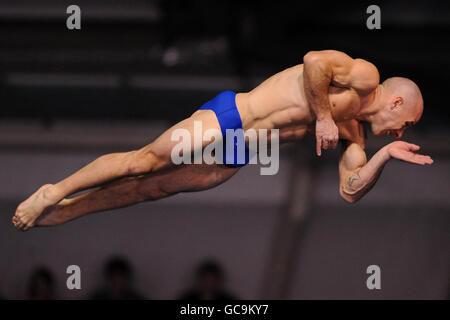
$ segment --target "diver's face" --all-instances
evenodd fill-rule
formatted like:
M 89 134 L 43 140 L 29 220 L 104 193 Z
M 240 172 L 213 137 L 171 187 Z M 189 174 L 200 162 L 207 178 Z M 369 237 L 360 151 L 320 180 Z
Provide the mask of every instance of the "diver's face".
M 374 118 L 371 124 L 372 131 L 376 136 L 381 135 L 391 135 L 397 138 L 401 138 L 405 130 L 415 124 L 418 120 L 415 114 L 412 114 L 405 109 L 402 98 L 398 97 L 392 101 L 386 104 L 386 105 Z
M 376 133 L 374 132 L 375 135 L 391 135 L 395 137 L 396 138 L 401 138 L 403 135 L 405 130 L 413 125 L 414 125 L 414 121 L 406 121 L 402 124 L 403 123 L 398 123 L 394 125 L 390 126 L 386 126 L 383 128 L 379 128 L 379 131 Z

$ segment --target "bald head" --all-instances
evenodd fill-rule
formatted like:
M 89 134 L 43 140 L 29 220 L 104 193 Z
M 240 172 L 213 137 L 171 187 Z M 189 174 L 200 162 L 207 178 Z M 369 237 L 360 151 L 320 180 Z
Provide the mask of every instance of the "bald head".
M 411 115 L 415 115 L 415 123 L 419 120 L 423 112 L 423 100 L 421 92 L 418 86 L 411 80 L 406 78 L 400 77 L 392 77 L 384 81 L 382 85 L 387 93 L 393 97 L 400 97 L 403 99 L 403 103 L 404 111 Z

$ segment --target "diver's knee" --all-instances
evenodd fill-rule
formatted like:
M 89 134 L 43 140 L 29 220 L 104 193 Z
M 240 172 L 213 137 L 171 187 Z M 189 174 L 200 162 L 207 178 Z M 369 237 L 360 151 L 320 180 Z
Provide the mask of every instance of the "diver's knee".
M 161 159 L 156 153 L 151 150 L 147 149 L 142 149 L 131 152 L 129 160 L 127 166 L 127 171 L 129 175 L 140 175 L 149 173 L 153 171 L 157 168 L 161 166 Z

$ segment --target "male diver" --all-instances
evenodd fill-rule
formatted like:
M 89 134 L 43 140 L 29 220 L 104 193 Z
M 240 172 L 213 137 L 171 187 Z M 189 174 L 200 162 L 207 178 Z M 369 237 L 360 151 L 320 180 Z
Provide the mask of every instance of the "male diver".
M 236 93 L 229 91 L 223 92 L 205 104 L 188 118 L 178 123 L 166 131 L 154 141 L 140 149 L 128 152 L 103 155 L 70 176 L 55 184 L 46 184 L 18 206 L 12 221 L 16 228 L 24 231 L 36 226 L 49 226 L 61 224 L 90 213 L 126 206 L 145 201 L 156 200 L 182 192 L 200 191 L 214 187 L 224 182 L 236 173 L 243 165 L 235 161 L 210 164 L 189 164 L 175 165 L 171 159 L 172 148 L 179 142 L 171 140 L 173 130 L 184 128 L 193 134 L 194 121 L 200 121 L 204 131 L 211 129 L 219 130 L 223 133 L 228 129 L 258 130 L 263 129 L 279 129 L 280 143 L 299 140 L 305 137 L 309 131 L 315 131 L 317 155 L 321 155 L 322 149 L 334 149 L 339 139 L 344 142 L 345 148 L 339 162 L 339 192 L 343 199 L 351 203 L 357 201 L 374 186 L 385 164 L 392 158 L 420 165 L 432 164 L 433 160 L 428 156 L 417 154 L 419 146 L 402 141 L 393 142 L 383 147 L 367 162 L 364 150 L 366 141 L 362 122 L 368 122 L 374 135 L 388 134 L 400 138 L 405 130 L 420 121 L 423 110 L 423 99 L 418 86 L 411 80 L 398 77 L 390 78 L 380 84 L 378 69 L 371 63 L 362 59 L 354 59 L 344 53 L 333 50 L 307 52 L 303 59 L 303 63 L 289 68 L 274 75 L 249 92 Z M 78 197 L 66 198 L 75 193 L 92 188 L 92 190 Z M 212 141 L 205 141 L 199 148 L 205 148 Z

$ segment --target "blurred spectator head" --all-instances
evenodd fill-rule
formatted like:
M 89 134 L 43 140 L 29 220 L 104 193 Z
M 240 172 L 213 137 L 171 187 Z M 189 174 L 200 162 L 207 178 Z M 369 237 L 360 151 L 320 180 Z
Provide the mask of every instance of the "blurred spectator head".
M 201 292 L 208 293 L 214 293 L 221 289 L 225 277 L 224 272 L 221 266 L 216 262 L 212 260 L 208 260 L 200 264 L 197 269 L 196 276 L 198 288 Z
M 31 275 L 29 280 L 28 289 L 28 298 L 32 300 L 49 300 L 54 299 L 54 278 L 52 272 L 48 268 L 44 267 L 39 267 L 34 270 Z
M 129 288 L 133 274 L 132 268 L 129 262 L 125 259 L 121 257 L 113 257 L 107 261 L 104 267 L 104 274 L 107 284 L 113 292 L 120 293 L 124 292 Z
M 97 300 L 130 300 L 143 299 L 143 297 L 132 287 L 133 271 L 131 264 L 123 257 L 116 256 L 108 259 L 103 268 L 106 285 L 93 293 L 90 297 L 90 299 Z
M 206 260 L 199 265 L 196 270 L 196 286 L 188 290 L 178 298 L 184 300 L 223 300 L 221 301 L 230 300 L 236 300 L 235 296 L 224 289 L 225 274 L 220 264 L 212 260 Z

